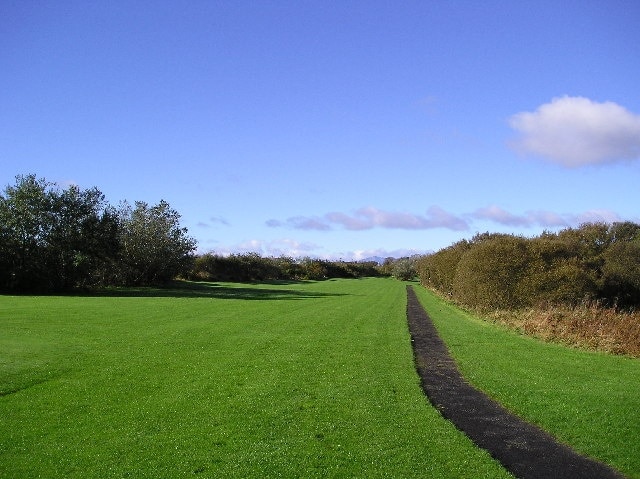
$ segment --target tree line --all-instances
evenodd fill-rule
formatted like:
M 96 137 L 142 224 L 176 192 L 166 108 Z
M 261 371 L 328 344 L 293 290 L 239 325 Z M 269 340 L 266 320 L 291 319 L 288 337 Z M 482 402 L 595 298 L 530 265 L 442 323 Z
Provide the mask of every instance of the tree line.
M 58 292 L 81 288 L 93 288 L 107 286 L 162 285 L 178 277 L 206 281 L 317 280 L 331 278 L 355 278 L 385 274 L 376 262 L 357 262 L 333 261 L 309 258 L 265 257 L 252 253 L 223 256 L 210 253 L 195 255 L 196 242 L 180 224 L 180 216 L 164 199 L 154 206 L 137 200 L 133 205 L 124 200 L 115 207 L 107 202 L 103 193 L 96 188 L 82 189 L 75 185 L 64 188 L 31 174 L 17 176 L 14 185 L 7 186 L 0 196 L 0 292 Z
M 113 285 L 134 285 L 161 284 L 188 270 L 191 266 L 196 243 L 180 225 L 180 215 L 164 200 L 153 206 L 138 200 L 132 205 L 125 201 L 115 207 L 106 202 L 104 195 L 96 188 L 82 189 L 74 184 L 64 189 L 31 174 L 17 176 L 15 184 L 8 186 L 0 196 L 0 290 L 9 291 L 57 292 L 74 288 Z
M 395 259 L 389 258 L 380 266 L 376 262 L 334 261 L 310 258 L 265 257 L 252 253 L 225 256 L 209 253 L 195 256 L 196 242 L 180 224 L 180 215 L 163 199 L 154 206 L 137 200 L 133 205 L 124 201 L 113 207 L 96 187 L 82 190 L 75 184 L 63 189 L 32 174 L 16 177 L 16 182 L 0 193 L 0 292 L 54 292 L 114 285 L 160 285 L 179 277 L 195 280 L 214 281 L 317 280 L 332 278 L 356 278 L 368 276 L 391 276 L 408 281 L 417 274 L 422 284 L 440 291 L 463 305 L 483 310 L 519 308 L 544 304 L 576 305 L 587 300 L 596 300 L 607 306 L 636 307 L 640 305 L 640 225 L 631 222 L 589 223 L 555 233 L 545 232 L 538 237 L 528 238 L 509 234 L 483 233 L 426 256 Z
M 264 257 L 256 253 L 236 254 L 225 256 L 209 253 L 195 257 L 193 267 L 188 276 L 189 279 L 204 281 L 227 281 L 248 282 L 278 280 L 322 280 L 332 278 L 358 278 L 370 276 L 379 276 L 383 273 L 375 261 L 358 262 L 354 261 L 333 261 L 307 257 L 298 259 L 284 256 L 278 257 Z
M 510 234 L 479 233 L 470 240 L 462 240 L 433 254 L 422 257 L 416 261 L 416 269 L 422 284 L 435 289 L 466 306 L 482 310 L 503 309 L 516 309 L 544 304 L 576 305 L 585 301 L 597 301 L 607 306 L 630 308 L 640 306 L 640 225 L 632 222 L 587 223 L 575 228 L 568 228 L 556 233 L 546 232 L 537 237 L 527 238 Z

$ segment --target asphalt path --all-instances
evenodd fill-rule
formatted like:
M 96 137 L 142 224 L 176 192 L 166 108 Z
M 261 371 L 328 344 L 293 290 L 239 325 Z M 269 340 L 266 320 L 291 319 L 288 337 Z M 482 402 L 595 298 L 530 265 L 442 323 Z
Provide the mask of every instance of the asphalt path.
M 423 389 L 429 400 L 440 412 L 477 445 L 486 450 L 508 470 L 518 478 L 527 479 L 622 479 L 622 475 L 608 466 L 579 454 L 567 446 L 560 443 L 549 434 L 537 427 L 520 419 L 464 380 L 446 346 L 439 336 L 431 320 L 419 302 L 412 287 L 407 285 L 407 315 L 417 369 Z

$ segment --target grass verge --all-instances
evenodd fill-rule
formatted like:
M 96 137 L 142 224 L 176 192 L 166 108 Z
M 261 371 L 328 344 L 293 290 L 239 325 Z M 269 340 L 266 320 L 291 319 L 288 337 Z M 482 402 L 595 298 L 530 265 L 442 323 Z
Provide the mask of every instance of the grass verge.
M 595 303 L 585 303 L 575 307 L 561 306 L 541 307 L 516 311 L 497 311 L 487 315 L 487 319 L 541 339 L 578 347 L 640 358 L 640 311 L 628 312 L 603 307 Z
M 480 320 L 448 303 L 423 287 L 416 287 L 416 292 L 457 362 L 464 376 L 474 385 L 488 394 L 521 417 L 540 426 L 568 445 L 585 454 L 609 464 L 629 477 L 640 478 L 640 420 L 636 412 L 640 410 L 640 395 L 637 388 L 640 383 L 640 361 L 636 359 L 573 349 L 523 336 Z
M 440 416 L 424 399 L 414 367 L 405 314 L 405 285 L 395 280 L 367 279 L 261 285 L 201 284 L 167 290 L 113 291 L 102 297 L 0 297 L 0 477 L 95 478 L 127 477 L 146 478 L 211 477 L 242 478 L 295 477 L 501 478 L 509 476 L 504 469 Z

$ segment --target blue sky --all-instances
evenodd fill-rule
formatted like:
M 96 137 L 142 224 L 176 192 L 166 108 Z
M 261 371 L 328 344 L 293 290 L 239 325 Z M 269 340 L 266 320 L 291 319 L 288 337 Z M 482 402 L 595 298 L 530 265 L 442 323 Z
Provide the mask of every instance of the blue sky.
M 162 1 L 7 1 L 0 2 L 0 186 L 12 185 L 17 174 L 33 173 L 64 186 L 98 187 L 111 203 L 141 200 L 153 204 L 164 198 L 182 215 L 182 223 L 198 241 L 200 252 L 245 252 L 352 259 L 433 251 L 479 232 L 506 232 L 530 236 L 590 221 L 640 221 L 640 3 L 634 0 L 526 1 Z

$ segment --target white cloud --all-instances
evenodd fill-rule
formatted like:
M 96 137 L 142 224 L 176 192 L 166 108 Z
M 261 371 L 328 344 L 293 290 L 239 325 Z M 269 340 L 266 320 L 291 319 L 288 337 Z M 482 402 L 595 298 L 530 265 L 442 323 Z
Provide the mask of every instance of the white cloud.
M 332 229 L 322 218 L 313 217 L 295 216 L 297 217 L 291 217 L 284 221 L 273 219 L 269 219 L 264 223 L 269 227 L 277 228 L 280 227 L 289 227 L 295 229 L 324 231 Z
M 608 223 L 619 222 L 623 219 L 616 213 L 609 210 L 590 210 L 579 214 L 570 216 L 571 223 L 574 225 L 579 225 L 585 223 L 596 223 L 601 222 Z
M 530 211 L 526 213 L 527 216 L 533 225 L 552 228 L 555 227 L 561 227 L 569 225 L 568 221 L 559 214 L 553 212 L 547 211 L 543 211 L 539 210 L 537 211 Z
M 467 230 L 469 227 L 468 223 L 462 218 L 449 213 L 437 206 L 430 206 L 427 211 L 429 219 L 429 227 L 432 228 L 440 227 L 458 231 Z
M 410 230 L 419 229 L 426 229 L 434 226 L 429 218 L 408 213 L 396 212 L 388 212 L 371 207 L 367 207 L 361 209 L 356 212 L 356 217 L 360 218 L 371 227 L 378 226 L 383 228 L 396 229 L 406 229 Z
M 409 213 L 399 212 L 389 212 L 370 207 L 363 208 L 357 211 L 355 216 L 371 228 L 376 227 L 380 227 L 390 229 L 398 229 L 415 230 L 439 228 L 445 228 L 455 230 L 464 230 L 468 229 L 467 223 L 462 219 L 445 211 L 445 210 L 437 206 L 432 206 L 427 209 L 426 215 L 417 215 Z
M 226 226 L 231 226 L 230 224 L 225 218 L 221 217 L 210 217 L 209 222 L 201 221 L 196 224 L 197 227 L 204 228 L 209 228 L 214 224 L 220 224 Z
M 385 259 L 390 257 L 395 258 L 408 257 L 416 255 L 424 255 L 433 251 L 428 250 L 406 249 L 401 249 L 389 250 L 378 248 L 379 249 L 361 250 L 356 250 L 348 253 L 344 256 L 349 260 L 359 261 L 372 258 L 380 258 Z
M 73 186 L 80 187 L 80 185 L 74 180 L 70 179 L 67 179 L 63 180 L 54 182 L 57 186 L 63 189 L 67 189 Z
M 226 226 L 230 226 L 230 224 L 225 218 L 221 217 L 214 217 L 216 216 L 210 218 L 210 220 L 211 222 L 221 224 Z
M 373 226 L 372 222 L 366 218 L 361 218 L 359 214 L 356 214 L 356 216 L 350 216 L 344 213 L 338 212 L 332 212 L 325 215 L 325 218 L 329 223 L 338 224 L 349 230 L 364 230 L 371 229 Z
M 232 254 L 257 253 L 263 256 L 267 257 L 271 256 L 276 257 L 285 256 L 298 257 L 311 255 L 312 252 L 318 250 L 319 246 L 313 243 L 307 242 L 301 242 L 287 238 L 280 238 L 282 239 L 268 240 L 252 239 L 244 242 L 229 246 L 218 245 L 212 252 L 225 256 Z
M 569 226 L 569 221 L 557 213 L 546 211 L 528 211 L 521 215 L 517 215 L 509 212 L 495 205 L 480 208 L 470 215 L 473 219 L 486 220 L 513 227 L 530 227 L 537 226 L 548 227 Z
M 519 151 L 544 157 L 552 161 L 568 167 L 577 167 L 589 164 L 607 163 L 640 158 L 640 116 L 628 111 L 624 107 L 612 102 L 599 103 L 583 97 L 564 96 L 542 105 L 533 112 L 521 112 L 514 115 L 509 119 L 510 126 L 520 133 L 520 138 L 513 143 L 514 148 Z
M 375 228 L 415 230 L 439 228 L 445 228 L 458 231 L 469 229 L 466 220 L 447 212 L 438 206 L 432 206 L 427 209 L 426 216 L 403 212 L 391 212 L 372 207 L 366 207 L 358 209 L 351 215 L 340 212 L 330 212 L 321 217 L 305 217 L 301 216 L 289 218 L 283 222 L 279 220 L 271 219 L 266 222 L 267 226 L 276 227 L 288 226 L 295 229 L 310 230 L 331 230 L 333 225 L 338 225 L 348 230 L 367 230 Z
M 256 239 L 252 239 L 236 245 L 232 250 L 239 252 L 247 253 L 251 252 L 260 253 L 264 250 L 263 246 L 264 242 Z
M 265 248 L 266 253 L 270 256 L 284 256 L 297 257 L 310 255 L 314 251 L 318 250 L 319 246 L 313 243 L 307 242 L 301 242 L 287 238 L 275 240 L 266 243 Z
M 495 205 L 492 205 L 487 207 L 478 209 L 473 213 L 468 216 L 477 220 L 485 220 L 512 227 L 538 227 L 549 228 L 578 226 L 584 223 L 601 222 L 610 223 L 623 221 L 621 217 L 616 213 L 609 210 L 590 210 L 577 214 L 561 214 L 548 211 L 539 210 L 535 211 L 528 211 L 521 215 L 517 215 L 509 212 Z
M 589 222 L 601 222 L 610 223 L 623 221 L 619 215 L 609 210 L 590 210 L 576 214 L 560 213 L 544 210 L 530 210 L 520 214 L 510 212 L 495 204 L 476 209 L 473 213 L 454 215 L 437 206 L 429 207 L 425 215 L 420 215 L 403 212 L 392 212 L 370 207 L 360 208 L 350 215 L 342 212 L 328 213 L 322 217 L 310 216 L 295 216 L 284 221 L 270 220 L 265 223 L 272 227 L 287 227 L 292 229 L 325 231 L 334 229 L 337 225 L 349 231 L 362 231 L 376 228 L 410 230 L 423 230 L 441 228 L 457 231 L 466 231 L 474 221 L 486 221 L 514 228 L 552 228 L 576 226 Z M 248 250 L 253 246 L 249 245 L 244 249 Z
M 342 213 L 328 213 L 324 218 L 312 217 L 293 217 L 285 221 L 271 220 L 267 223 L 274 227 L 290 227 L 296 229 L 331 229 L 331 225 L 339 225 L 348 230 L 369 230 L 377 227 L 384 228 L 414 230 L 440 227 L 458 231 L 467 230 L 476 221 L 484 221 L 507 226 L 515 232 L 522 228 L 541 228 L 548 229 L 576 227 L 584 223 L 604 222 L 611 223 L 626 220 L 612 210 L 600 209 L 587 210 L 581 213 L 559 213 L 543 210 L 530 210 L 520 214 L 510 212 L 496 205 L 491 205 L 460 216 L 453 215 L 436 206 L 429 207 L 426 215 L 388 212 L 371 207 L 358 209 L 352 216 Z M 428 253 L 428 250 L 404 249 L 360 249 L 326 252 L 325 248 L 315 243 L 299 241 L 289 238 L 282 238 L 270 240 L 254 239 L 233 245 L 223 245 L 216 242 L 216 246 L 210 251 L 222 255 L 250 253 L 276 257 L 285 256 L 298 258 L 307 256 L 331 260 L 359 260 L 370 258 L 402 257 Z
M 487 220 L 510 226 L 530 226 L 530 220 L 525 216 L 517 216 L 497 206 L 493 205 L 492 206 L 481 208 L 475 211 L 471 216 L 476 219 Z
M 296 229 L 325 231 L 331 229 L 331 227 L 325 223 L 322 219 L 313 217 L 296 217 L 286 220 Z

